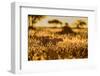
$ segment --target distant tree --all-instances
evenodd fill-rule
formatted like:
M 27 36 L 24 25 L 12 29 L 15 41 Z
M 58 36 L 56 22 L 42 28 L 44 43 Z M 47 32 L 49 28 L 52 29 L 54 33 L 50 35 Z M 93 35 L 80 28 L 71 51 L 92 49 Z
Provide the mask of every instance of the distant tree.
M 76 27 L 79 28 L 84 25 L 86 25 L 86 22 L 82 20 L 77 20 L 76 26 L 77 25 Z
M 47 22 L 51 24 L 53 23 L 56 24 L 61 24 L 62 26 L 62 22 L 56 19 L 52 20 Z
M 34 24 L 38 21 L 45 17 L 46 16 L 39 15 L 36 15 L 32 16 L 32 23 Z
M 28 15 L 29 21 L 29 29 L 34 29 L 33 25 L 39 21 L 46 16 L 42 15 Z

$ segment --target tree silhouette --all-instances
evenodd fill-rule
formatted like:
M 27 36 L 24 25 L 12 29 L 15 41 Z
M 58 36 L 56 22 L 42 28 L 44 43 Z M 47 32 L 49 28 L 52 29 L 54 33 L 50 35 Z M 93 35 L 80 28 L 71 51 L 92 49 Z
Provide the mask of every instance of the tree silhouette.
M 61 24 L 62 26 L 62 22 L 56 19 L 52 20 L 47 22 L 51 24 L 53 23 L 56 24 Z
M 77 25 L 76 27 L 79 28 L 84 25 L 86 25 L 86 22 L 82 20 L 77 20 L 76 26 Z
M 29 23 L 29 29 L 34 29 L 34 27 L 33 27 L 35 23 L 36 23 L 41 20 L 41 19 L 45 17 L 44 15 L 28 15 Z

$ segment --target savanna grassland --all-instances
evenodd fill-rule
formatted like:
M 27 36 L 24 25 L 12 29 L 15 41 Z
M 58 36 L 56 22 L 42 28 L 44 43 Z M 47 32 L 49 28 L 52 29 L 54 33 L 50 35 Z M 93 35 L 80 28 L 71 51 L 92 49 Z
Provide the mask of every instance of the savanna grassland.
M 78 27 L 74 28 L 67 25 L 69 24 L 67 24 L 63 27 L 32 27 L 28 26 L 29 30 L 28 28 L 28 59 L 29 61 L 36 60 L 49 60 L 64 59 L 81 59 L 88 58 L 88 29 L 86 28 L 80 28 Z

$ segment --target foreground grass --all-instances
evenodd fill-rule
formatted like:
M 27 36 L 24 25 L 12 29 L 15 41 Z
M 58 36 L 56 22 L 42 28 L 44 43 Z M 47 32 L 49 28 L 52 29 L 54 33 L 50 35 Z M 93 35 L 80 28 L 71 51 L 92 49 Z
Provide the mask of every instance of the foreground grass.
M 71 59 L 75 58 L 77 59 L 84 58 L 88 58 L 88 40 L 87 42 L 88 37 L 87 32 L 88 34 L 87 29 L 71 29 L 76 33 L 68 33 L 60 34 L 59 32 L 63 31 L 62 30 L 61 28 L 38 28 L 34 30 L 29 30 L 28 35 L 28 60 L 48 60 L 63 59 Z

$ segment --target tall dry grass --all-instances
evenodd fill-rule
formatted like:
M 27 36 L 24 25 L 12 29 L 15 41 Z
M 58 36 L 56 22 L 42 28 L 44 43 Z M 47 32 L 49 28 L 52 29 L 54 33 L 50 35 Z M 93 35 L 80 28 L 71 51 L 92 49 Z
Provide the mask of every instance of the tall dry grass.
M 88 58 L 88 32 L 86 28 L 84 29 L 73 29 L 71 30 L 75 33 L 60 33 L 58 32 L 62 32 L 63 28 L 34 28 L 36 29 L 31 30 L 33 29 L 28 30 L 28 59 L 29 61 L 34 60 L 48 60 L 63 59 L 73 59 L 73 58 L 77 59 L 84 58 Z

